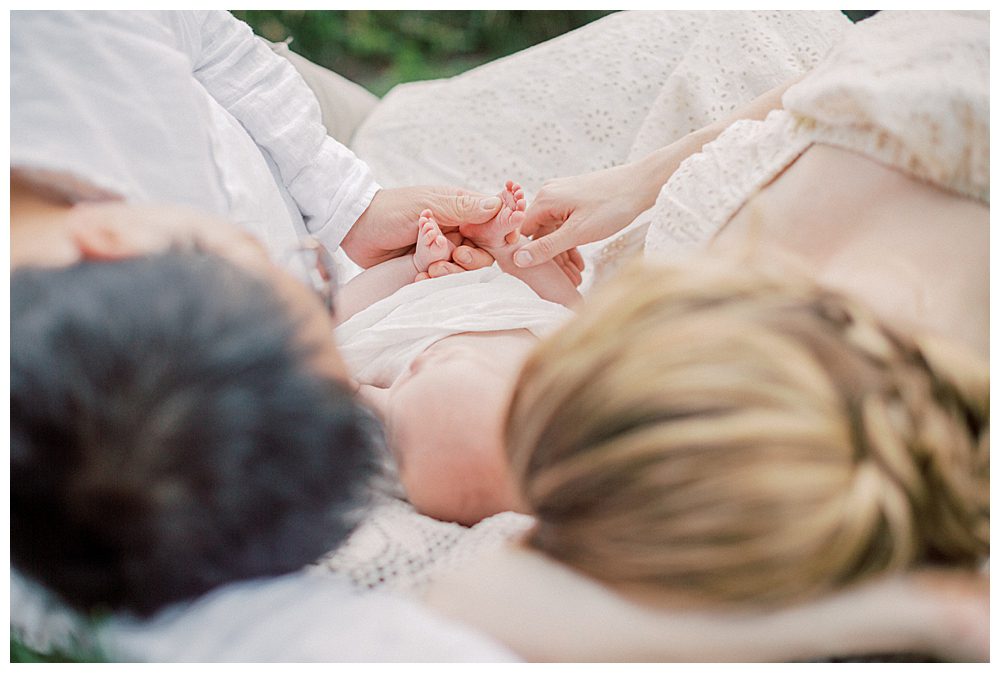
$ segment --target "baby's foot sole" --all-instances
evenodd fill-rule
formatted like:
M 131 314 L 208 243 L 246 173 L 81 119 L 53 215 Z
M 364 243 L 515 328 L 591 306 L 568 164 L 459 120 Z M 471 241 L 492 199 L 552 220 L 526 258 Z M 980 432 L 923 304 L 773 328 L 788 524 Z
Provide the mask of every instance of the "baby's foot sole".
M 460 230 L 463 235 L 481 247 L 488 248 L 496 248 L 516 241 L 519 237 L 519 230 L 524 218 L 524 212 L 526 205 L 524 192 L 520 185 L 508 180 L 504 188 L 498 195 L 503 204 L 497 215 L 491 220 L 483 224 L 469 225 L 463 225 Z
M 449 259 L 454 248 L 454 244 L 444 236 L 429 210 L 425 210 L 421 214 L 418 224 L 418 232 L 414 255 L 414 264 L 418 273 L 426 272 L 429 266 L 435 262 Z

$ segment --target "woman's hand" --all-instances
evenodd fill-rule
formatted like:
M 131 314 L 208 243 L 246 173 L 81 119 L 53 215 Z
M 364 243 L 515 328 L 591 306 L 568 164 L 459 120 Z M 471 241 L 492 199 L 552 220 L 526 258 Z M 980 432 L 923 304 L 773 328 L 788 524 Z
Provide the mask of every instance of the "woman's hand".
M 416 240 L 420 212 L 430 208 L 445 234 L 463 224 L 481 224 L 493 218 L 501 209 L 501 200 L 495 195 L 486 195 L 451 187 L 426 187 L 422 186 L 379 190 L 367 208 L 344 238 L 341 246 L 350 259 L 365 268 L 410 252 Z M 471 255 L 468 270 L 475 269 L 492 263 L 492 257 L 487 263 L 482 255 Z
M 574 247 L 601 240 L 624 228 L 638 215 L 652 205 L 661 184 L 654 175 L 643 175 L 640 163 L 621 166 L 581 175 L 556 179 L 546 182 L 526 211 L 522 232 L 534 239 L 515 254 L 515 264 L 520 267 L 528 267 L 540 264 L 566 253 L 569 260 L 582 270 L 582 260 Z

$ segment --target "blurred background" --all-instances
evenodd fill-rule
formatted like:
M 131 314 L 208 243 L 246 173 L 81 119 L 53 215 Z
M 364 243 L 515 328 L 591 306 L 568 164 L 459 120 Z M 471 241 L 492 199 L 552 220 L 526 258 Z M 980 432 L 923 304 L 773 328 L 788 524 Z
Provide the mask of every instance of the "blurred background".
M 291 50 L 364 86 L 380 97 L 398 83 L 452 76 L 481 64 L 515 52 L 584 25 L 611 12 L 607 11 L 446 10 L 436 11 L 404 11 L 342 10 L 320 11 L 291 10 L 233 11 L 236 16 L 250 25 L 257 35 L 276 42 L 292 37 Z
M 380 97 L 395 85 L 403 82 L 452 76 L 484 63 L 510 54 L 582 26 L 613 12 L 604 10 L 460 10 L 418 11 L 332 10 L 326 11 L 286 10 L 238 11 L 232 13 L 251 26 L 256 34 L 274 42 L 292 38 L 291 50 L 362 85 Z M 874 10 L 844 10 L 854 22 L 870 16 Z

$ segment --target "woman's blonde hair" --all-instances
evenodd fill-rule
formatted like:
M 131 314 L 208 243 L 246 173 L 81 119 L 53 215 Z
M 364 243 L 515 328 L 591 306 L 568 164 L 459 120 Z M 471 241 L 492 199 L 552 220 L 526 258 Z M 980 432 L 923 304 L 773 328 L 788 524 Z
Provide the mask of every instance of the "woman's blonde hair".
M 579 316 L 539 346 L 521 374 L 506 426 L 511 462 L 526 502 L 538 519 L 527 544 L 596 577 L 613 583 L 658 587 L 717 602 L 788 602 L 879 573 L 930 561 L 972 564 L 989 551 L 988 366 L 957 348 L 888 329 L 859 303 L 800 277 L 726 267 L 701 260 L 698 265 L 675 268 L 635 267 L 604 289 Z

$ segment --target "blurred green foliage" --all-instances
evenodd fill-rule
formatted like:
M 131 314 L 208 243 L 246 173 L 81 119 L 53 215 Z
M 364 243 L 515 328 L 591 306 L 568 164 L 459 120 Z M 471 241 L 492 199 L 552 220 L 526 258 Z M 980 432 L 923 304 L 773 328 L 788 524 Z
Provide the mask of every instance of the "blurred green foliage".
M 853 22 L 857 22 L 865 19 L 877 13 L 880 10 L 840 10 Z
M 232 12 L 252 27 L 256 34 L 272 41 L 281 41 L 292 36 L 291 48 L 307 58 L 361 84 L 380 97 L 397 83 L 451 76 L 481 64 L 510 54 L 584 25 L 612 12 L 608 11 L 498 10 L 383 11 L 365 10 L 333 10 L 327 11 L 283 10 L 237 11 Z
M 10 663 L 99 663 L 107 660 L 98 653 L 89 651 L 83 647 L 78 648 L 74 651 L 68 652 L 57 650 L 46 653 L 39 652 L 22 643 L 12 632 L 10 639 Z

